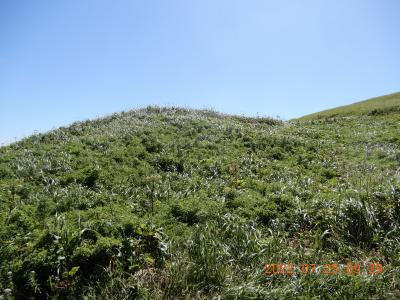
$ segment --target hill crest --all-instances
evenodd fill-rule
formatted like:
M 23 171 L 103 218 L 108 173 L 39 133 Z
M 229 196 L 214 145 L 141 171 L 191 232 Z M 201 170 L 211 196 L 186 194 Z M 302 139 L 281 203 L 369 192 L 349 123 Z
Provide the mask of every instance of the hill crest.
M 337 107 L 325 110 L 307 115 L 301 117 L 297 120 L 310 120 L 322 118 L 326 118 L 338 116 L 361 115 L 383 115 L 392 113 L 396 112 L 400 112 L 400 92 L 396 92 L 398 93 L 394 93 L 357 102 L 347 105 Z

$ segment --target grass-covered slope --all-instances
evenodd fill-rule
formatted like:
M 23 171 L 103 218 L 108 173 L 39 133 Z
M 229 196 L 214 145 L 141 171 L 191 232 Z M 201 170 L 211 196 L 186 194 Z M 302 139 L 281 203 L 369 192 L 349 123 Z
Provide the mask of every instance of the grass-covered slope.
M 36 135 L 0 149 L 0 294 L 11 299 L 43 298 L 100 299 L 209 299 L 220 296 L 224 299 L 395 299 L 400 297 L 400 113 L 362 115 L 320 119 L 308 121 L 281 122 L 266 118 L 247 118 L 221 115 L 216 112 L 152 108 L 112 115 L 106 118 L 79 123 L 44 134 Z M 375 261 L 384 264 L 384 273 L 376 275 L 348 275 L 342 271 L 335 275 L 312 274 L 303 276 L 298 268 L 293 276 L 265 275 L 265 263 L 320 263 L 324 262 L 344 265 L 350 261 L 364 263 Z
M 301 117 L 300 120 L 309 120 L 321 118 L 330 117 L 352 115 L 385 115 L 393 113 L 400 113 L 400 92 L 391 94 L 366 100 L 358 102 L 348 105 L 326 110 Z

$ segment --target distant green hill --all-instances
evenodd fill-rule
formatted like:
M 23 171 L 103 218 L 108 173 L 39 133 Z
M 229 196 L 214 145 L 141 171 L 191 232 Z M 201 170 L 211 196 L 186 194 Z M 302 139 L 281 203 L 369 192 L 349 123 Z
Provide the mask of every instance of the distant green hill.
M 395 112 L 400 112 L 400 92 L 391 94 L 362 101 L 354 103 L 349 105 L 343 106 L 338 107 L 315 113 L 301 117 L 300 120 L 309 120 L 321 118 L 338 116 L 353 115 L 380 115 L 389 114 Z

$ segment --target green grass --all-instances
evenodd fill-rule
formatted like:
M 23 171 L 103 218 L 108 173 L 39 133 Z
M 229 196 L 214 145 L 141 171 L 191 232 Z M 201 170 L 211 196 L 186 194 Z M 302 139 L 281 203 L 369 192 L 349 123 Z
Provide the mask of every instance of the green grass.
M 326 110 L 301 117 L 300 120 L 309 120 L 328 117 L 355 115 L 363 115 L 388 114 L 400 111 L 400 92 L 391 94 L 366 100 L 358 102 L 348 105 Z
M 80 122 L 43 134 L 37 134 L 0 149 L 0 296 L 7 299 L 238 299 L 398 299 L 400 295 L 400 135 L 400 112 L 349 114 L 285 122 L 264 118 L 249 118 L 219 114 L 213 111 L 149 107 L 141 110 L 130 111 L 91 121 Z M 338 275 L 268 276 L 264 274 L 265 263 L 293 262 L 301 266 L 302 262 L 317 263 L 325 261 L 345 265 L 348 261 L 365 263 L 375 261 L 384 264 L 384 274 L 351 276 L 342 272 Z M 365 111 L 387 108 L 371 106 Z M 390 96 L 387 101 L 396 101 L 396 96 Z

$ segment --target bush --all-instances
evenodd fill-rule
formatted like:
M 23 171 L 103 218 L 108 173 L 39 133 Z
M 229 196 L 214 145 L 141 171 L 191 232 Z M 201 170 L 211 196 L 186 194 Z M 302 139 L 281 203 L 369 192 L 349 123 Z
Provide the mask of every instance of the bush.
M 215 217 L 223 206 L 215 201 L 202 198 L 194 197 L 190 197 L 186 199 L 178 199 L 171 201 L 169 210 L 172 217 L 176 218 L 179 221 L 191 225 L 198 223 L 204 222 L 206 220 L 215 218 Z

